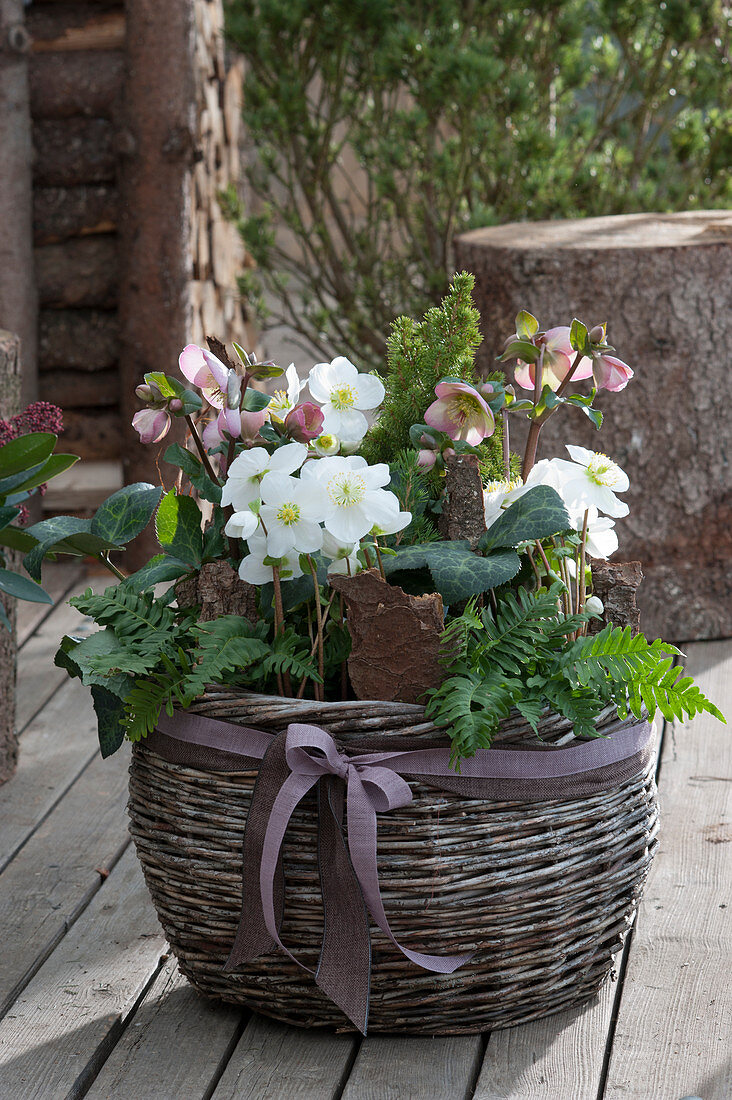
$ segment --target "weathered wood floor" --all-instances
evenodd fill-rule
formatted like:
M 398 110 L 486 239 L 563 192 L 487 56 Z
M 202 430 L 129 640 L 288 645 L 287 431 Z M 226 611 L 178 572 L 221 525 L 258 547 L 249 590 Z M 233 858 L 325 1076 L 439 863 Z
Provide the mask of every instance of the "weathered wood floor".
M 336 1100 L 677 1100 L 690 1094 L 709 1100 L 732 1098 L 732 816 L 732 739 L 728 729 L 706 718 L 665 730 L 659 770 L 663 818 L 660 848 L 635 927 L 617 966 L 617 978 L 586 1008 L 512 1030 L 474 1037 L 425 1039 L 350 1036 L 303 1032 L 199 999 L 178 974 L 150 905 L 126 830 L 126 754 L 103 763 L 95 753 L 94 718 L 85 691 L 52 666 L 51 657 L 60 635 L 83 624 L 61 599 L 79 586 L 79 574 L 59 567 L 48 581 L 61 601 L 53 611 L 27 604 L 22 611 L 19 722 L 22 731 L 20 771 L 0 792 L 0 1100 L 51 1100 L 84 1096 L 125 1100 Z M 732 641 L 689 645 L 689 667 L 726 713 L 732 715 Z

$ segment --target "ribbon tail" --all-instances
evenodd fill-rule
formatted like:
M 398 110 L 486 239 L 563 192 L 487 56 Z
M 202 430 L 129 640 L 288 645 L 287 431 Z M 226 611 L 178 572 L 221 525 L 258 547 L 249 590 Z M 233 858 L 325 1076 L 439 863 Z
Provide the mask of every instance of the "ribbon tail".
M 437 956 L 408 949 L 398 942 L 391 930 L 384 908 L 379 885 L 377 855 L 377 819 L 376 812 L 364 789 L 361 779 L 352 770 L 348 784 L 347 810 L 348 842 L 354 869 L 359 881 L 365 902 L 376 924 L 405 957 L 424 969 L 443 974 L 451 974 L 474 956 L 475 951 L 455 955 Z
M 344 1013 L 363 1035 L 367 1032 L 370 992 L 371 948 L 368 915 L 359 883 L 342 832 L 343 806 L 343 783 L 324 777 L 318 784 L 319 817 L 318 848 L 319 867 L 324 914 L 323 941 L 315 979 L 318 986 Z
M 260 885 L 260 868 L 268 821 L 277 795 L 289 774 L 285 756 L 285 733 L 275 738 L 263 758 L 253 792 L 244 834 L 242 876 L 242 909 L 234 943 L 224 969 L 228 972 L 262 954 L 271 953 L 275 948 L 275 942 L 266 927 Z M 275 870 L 273 896 L 277 927 L 281 927 L 284 904 L 284 873 L 280 854 Z

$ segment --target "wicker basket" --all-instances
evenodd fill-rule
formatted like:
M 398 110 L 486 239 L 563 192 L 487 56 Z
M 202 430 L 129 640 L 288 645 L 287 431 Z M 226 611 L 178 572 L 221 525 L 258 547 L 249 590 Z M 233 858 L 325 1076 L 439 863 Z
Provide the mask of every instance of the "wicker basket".
M 463 1034 L 510 1026 L 556 1012 L 591 997 L 603 984 L 632 921 L 655 848 L 658 812 L 654 774 L 650 766 L 624 783 L 591 797 L 541 802 L 501 802 L 466 798 L 412 781 L 413 803 L 380 816 L 378 852 L 382 896 L 395 937 L 418 951 L 451 953 L 480 948 L 472 959 L 449 977 L 426 972 L 405 959 L 376 928 L 371 929 L 373 947 L 369 1031 L 415 1034 Z M 185 976 L 204 995 L 246 1005 L 270 1017 L 301 1026 L 335 1026 L 352 1030 L 352 1025 L 305 973 L 280 951 L 247 964 L 244 972 L 223 972 L 240 916 L 242 837 L 256 772 L 213 773 L 167 762 L 143 744 L 135 746 L 130 773 L 131 830 L 158 916 Z M 344 751 L 369 751 L 371 747 L 406 748 L 444 743 L 444 736 L 424 721 L 423 708 L 396 703 L 324 704 L 213 691 L 193 708 L 199 713 L 277 732 L 291 721 L 315 722 L 335 736 Z M 317 963 L 322 927 L 322 909 L 316 851 L 315 798 L 308 795 L 294 815 L 283 850 L 287 897 L 281 939 L 311 968 Z M 540 742 L 518 719 L 501 729 L 501 746 L 551 750 L 574 739 L 569 724 L 554 716 L 543 721 Z

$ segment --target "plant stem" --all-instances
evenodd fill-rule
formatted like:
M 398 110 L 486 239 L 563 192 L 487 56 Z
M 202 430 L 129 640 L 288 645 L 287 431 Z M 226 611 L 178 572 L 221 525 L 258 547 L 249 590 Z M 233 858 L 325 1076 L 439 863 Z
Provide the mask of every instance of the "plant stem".
M 527 548 L 527 552 L 532 569 L 534 573 L 537 585 L 537 589 L 541 587 L 541 579 L 532 553 L 531 548 Z
M 125 575 L 114 565 L 106 554 L 102 553 L 99 556 L 99 560 L 107 567 L 118 580 L 122 581 L 126 580 Z
M 504 470 L 504 476 L 507 481 L 510 480 L 510 451 L 509 422 L 508 409 L 504 406 L 501 411 L 502 425 L 502 454 Z
M 558 405 L 546 410 L 537 418 L 532 420 L 528 435 L 522 466 L 522 477 L 525 482 L 535 462 L 539 437 L 543 425 L 556 410 Z M 582 353 L 578 351 L 567 374 L 556 391 L 557 396 L 562 396 L 572 379 L 582 357 Z
M 275 636 L 279 635 L 284 629 L 284 616 L 282 600 L 280 575 L 278 567 L 274 566 L 273 571 L 274 602 L 275 624 Z M 277 676 L 277 684 L 280 695 L 285 696 L 285 694 L 291 695 L 291 687 L 289 683 L 289 673 L 285 673 L 286 683 L 284 683 L 282 674 L 278 671 Z
M 377 556 L 378 564 L 382 579 L 386 582 L 386 578 L 383 563 L 377 538 L 375 536 L 374 542 L 376 554 Z
M 581 612 L 584 608 L 586 595 L 585 572 L 588 519 L 589 511 L 585 510 L 582 529 L 577 578 L 577 613 Z M 586 623 L 580 629 L 577 633 L 586 633 Z
M 372 562 L 367 549 L 365 546 L 361 546 L 368 568 L 370 569 L 373 568 L 373 562 Z
M 186 414 L 184 418 L 188 426 L 195 444 L 198 450 L 203 465 L 208 475 L 214 484 L 222 484 L 212 466 L 210 460 L 194 422 L 190 414 Z
M 317 569 L 312 558 L 308 554 L 308 559 L 313 580 L 315 596 L 315 604 L 317 631 L 318 671 L 321 680 L 321 684 L 316 686 L 316 691 L 320 696 L 322 702 L 324 698 L 324 656 L 323 647 L 324 643 L 323 634 L 323 620 L 322 609 L 320 599 L 320 588 L 317 576 Z

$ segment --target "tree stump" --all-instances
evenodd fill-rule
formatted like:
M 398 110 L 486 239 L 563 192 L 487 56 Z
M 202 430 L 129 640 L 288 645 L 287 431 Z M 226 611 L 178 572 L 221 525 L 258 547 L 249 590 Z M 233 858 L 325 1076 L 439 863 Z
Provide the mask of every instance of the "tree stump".
M 618 560 L 640 559 L 645 577 L 638 596 L 644 633 L 679 640 L 725 636 L 732 634 L 732 583 L 729 565 L 732 552 L 729 390 L 732 361 L 732 211 L 668 214 L 642 214 L 568 221 L 514 224 L 472 231 L 456 241 L 456 265 L 476 274 L 476 302 L 481 311 L 484 342 L 480 350 L 482 368 L 493 368 L 520 308 L 531 310 L 544 328 L 569 323 L 575 315 L 590 325 L 607 320 L 609 341 L 637 373 L 621 394 L 602 393 L 597 402 L 606 418 L 599 436 L 579 410 L 570 409 L 551 419 L 541 435 L 538 458 L 561 454 L 566 441 L 606 452 L 627 471 L 632 485 L 625 495 L 631 514 L 616 524 L 620 542 Z M 512 417 L 513 445 L 520 441 L 519 420 Z
M 11 626 L 10 632 L 0 623 L 0 785 L 14 774 L 17 762 L 17 738 L 15 726 L 16 704 L 17 637 L 16 624 L 16 601 L 4 595 L 0 595 L 0 600 Z M 0 329 L 0 418 L 6 419 L 18 412 L 20 407 L 20 342 L 17 336 Z M 4 551 L 6 563 L 11 568 L 17 568 L 19 555 Z

